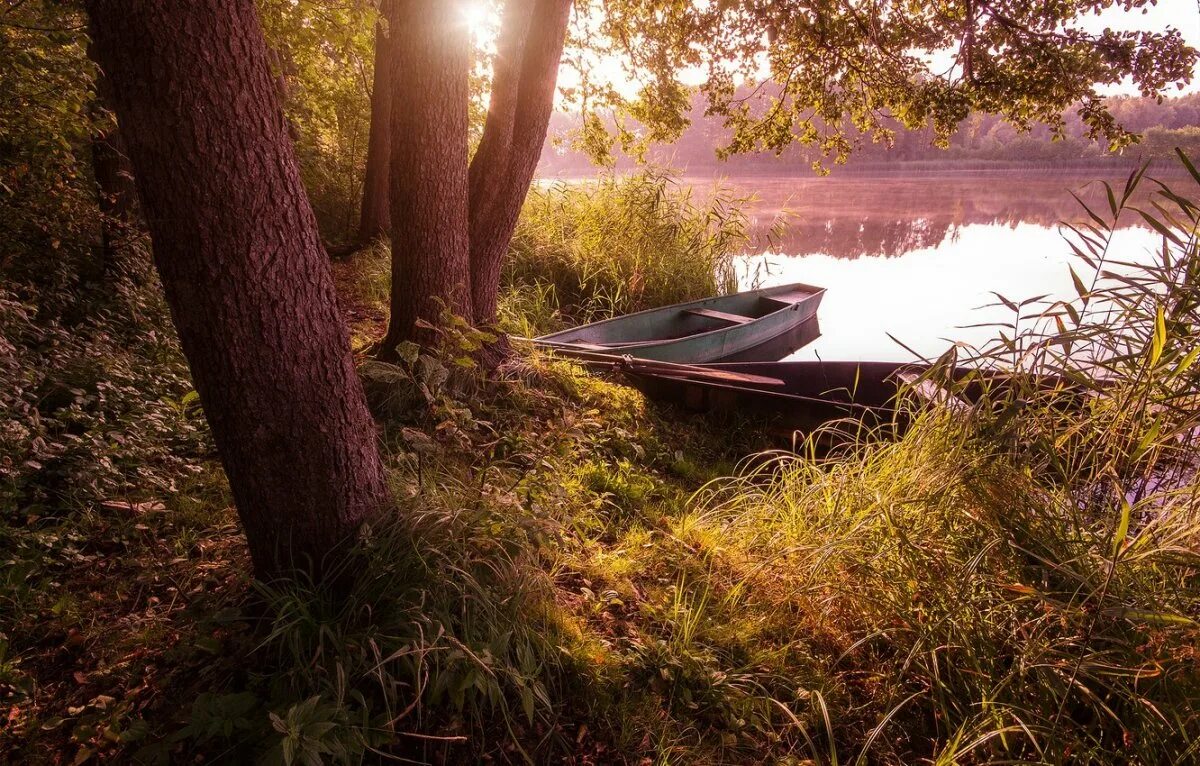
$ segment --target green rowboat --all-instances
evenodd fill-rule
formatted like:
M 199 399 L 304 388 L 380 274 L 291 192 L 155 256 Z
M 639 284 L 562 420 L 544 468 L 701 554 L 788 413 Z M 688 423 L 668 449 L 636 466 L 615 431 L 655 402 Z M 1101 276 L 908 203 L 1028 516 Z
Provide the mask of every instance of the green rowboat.
M 794 330 L 814 316 L 825 292 L 823 288 L 794 283 L 642 311 L 535 338 L 538 345 L 568 353 L 572 351 L 630 356 L 636 358 L 688 364 L 712 362 L 735 356 L 745 359 L 748 352 Z

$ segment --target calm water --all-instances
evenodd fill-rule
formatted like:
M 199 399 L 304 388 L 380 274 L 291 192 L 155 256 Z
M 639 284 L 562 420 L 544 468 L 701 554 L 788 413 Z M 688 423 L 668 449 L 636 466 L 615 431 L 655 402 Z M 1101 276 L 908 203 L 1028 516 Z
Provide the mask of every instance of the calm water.
M 1058 222 L 1081 220 L 1085 215 L 1070 191 L 1107 210 L 1103 190 L 1088 177 L 1042 175 L 1033 177 L 999 173 L 957 173 L 924 177 L 879 176 L 727 178 L 724 186 L 758 197 L 751 209 L 757 240 L 741 262 L 743 286 L 804 282 L 829 288 L 819 311 L 821 338 L 792 355 L 797 359 L 910 360 L 913 355 L 888 337 L 888 332 L 922 355 L 937 356 L 952 342 L 981 343 L 995 331 L 965 326 L 1012 317 L 1005 308 L 979 308 L 996 300 L 990 290 L 1018 300 L 1046 293 L 1068 299 L 1075 295 L 1067 265 L 1072 259 Z M 1124 259 L 1135 260 L 1159 244 L 1158 237 L 1128 214 L 1114 240 L 1114 252 Z M 777 216 L 787 210 L 783 232 L 773 242 L 766 236 Z M 688 179 L 699 190 L 712 187 L 712 179 Z M 1119 187 L 1124 178 L 1109 179 Z

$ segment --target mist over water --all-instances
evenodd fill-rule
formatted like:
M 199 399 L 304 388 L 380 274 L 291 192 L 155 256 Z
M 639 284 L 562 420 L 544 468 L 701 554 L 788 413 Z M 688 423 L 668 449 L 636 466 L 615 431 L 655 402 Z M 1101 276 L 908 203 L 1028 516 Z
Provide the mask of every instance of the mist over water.
M 993 291 L 1017 301 L 1039 295 L 1068 299 L 1076 295 L 1067 265 L 1072 262 L 1086 281 L 1090 276 L 1072 255 L 1060 222 L 1079 222 L 1087 217 L 1071 191 L 1107 216 L 1104 187 L 1091 176 L 1020 172 L 958 172 L 922 176 L 894 175 L 823 177 L 727 177 L 722 185 L 756 197 L 750 208 L 754 240 L 739 264 L 742 288 L 802 281 L 829 289 L 819 311 L 821 337 L 788 358 L 839 360 L 912 360 L 915 354 L 935 358 L 953 342 L 977 344 L 995 336 L 996 328 L 968 326 L 1012 319 L 1012 313 L 1004 307 L 980 308 L 998 302 Z M 1161 239 L 1127 211 L 1109 253 L 1118 260 L 1141 260 Z M 714 185 L 712 178 L 687 178 L 699 193 Z M 1115 175 L 1106 179 L 1120 190 L 1125 178 Z M 913 351 L 888 337 L 889 333 Z

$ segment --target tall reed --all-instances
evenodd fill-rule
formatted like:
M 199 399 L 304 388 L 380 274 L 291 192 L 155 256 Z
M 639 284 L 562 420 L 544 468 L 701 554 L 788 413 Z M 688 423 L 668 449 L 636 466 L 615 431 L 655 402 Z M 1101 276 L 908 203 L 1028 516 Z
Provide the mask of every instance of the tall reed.
M 688 533 L 720 540 L 724 556 L 745 573 L 738 611 L 771 620 L 797 659 L 788 660 L 789 672 L 818 679 L 804 696 L 778 699 L 779 723 L 816 762 L 891 763 L 1194 763 L 1200 755 L 1200 670 L 1196 662 L 1200 612 L 1200 482 L 1196 475 L 1196 434 L 1200 432 L 1200 264 L 1197 245 L 1200 204 L 1138 171 L 1121 188 L 1106 187 L 1107 208 L 1068 228 L 1077 296 L 1069 301 L 999 299 L 1014 315 L 982 349 L 954 349 L 928 374 L 954 389 L 949 370 L 956 362 L 1021 373 L 996 384 L 975 380 L 985 391 L 967 417 L 938 411 L 917 413 L 912 429 L 898 441 L 863 441 L 830 458 L 786 454 L 710 485 L 698 495 Z M 1111 246 L 1117 220 L 1134 215 L 1160 235 L 1162 245 L 1151 253 L 1116 253 Z M 1130 201 L 1141 184 L 1155 184 L 1148 204 L 1138 209 Z M 1180 155 L 1198 187 L 1200 173 Z M 791 615 L 783 626 L 769 616 Z
M 511 313 L 537 316 L 543 331 L 570 322 L 584 322 L 639 310 L 735 291 L 734 259 L 748 240 L 748 223 L 743 209 L 746 199 L 719 188 L 708 199 L 697 201 L 689 188 L 679 185 L 663 171 L 647 170 L 630 176 L 605 175 L 595 180 L 555 183 L 530 190 L 503 272 Z

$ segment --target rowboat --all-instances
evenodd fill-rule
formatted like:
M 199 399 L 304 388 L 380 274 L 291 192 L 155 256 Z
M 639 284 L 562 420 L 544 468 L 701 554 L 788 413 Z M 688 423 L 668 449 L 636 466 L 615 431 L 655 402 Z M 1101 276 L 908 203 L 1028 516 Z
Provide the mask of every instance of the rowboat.
M 687 364 L 696 364 L 743 357 L 755 349 L 792 334 L 814 316 L 825 292 L 823 288 L 795 283 L 701 300 L 633 313 L 536 338 L 535 344 L 569 355 L 573 352 L 596 353 Z
M 750 362 L 702 365 L 702 368 L 733 375 L 778 380 L 780 384 L 765 384 L 747 380 L 694 377 L 690 379 L 653 371 L 621 370 L 623 378 L 652 399 L 671 402 L 691 411 L 733 413 L 765 417 L 779 426 L 806 431 L 829 421 L 851 418 L 872 425 L 892 420 L 900 390 L 923 371 L 922 367 L 910 364 L 886 362 L 839 362 L 799 361 L 795 362 Z
M 989 390 L 994 394 L 1018 380 L 1011 373 L 956 366 L 948 374 L 954 385 L 944 386 L 945 372 L 927 376 L 929 364 L 891 362 L 795 361 L 712 364 L 697 365 L 689 377 L 651 369 L 618 369 L 626 380 L 653 399 L 668 401 L 693 411 L 728 412 L 765 416 L 772 424 L 805 432 L 831 420 L 852 419 L 871 426 L 887 423 L 905 426 L 905 413 L 897 411 L 902 390 L 907 390 L 923 402 L 962 411 L 981 400 Z M 1033 379 L 1025 376 L 1022 385 L 1033 383 L 1041 390 L 1055 392 L 1059 402 L 1065 405 L 1078 398 L 1080 389 L 1053 375 Z

